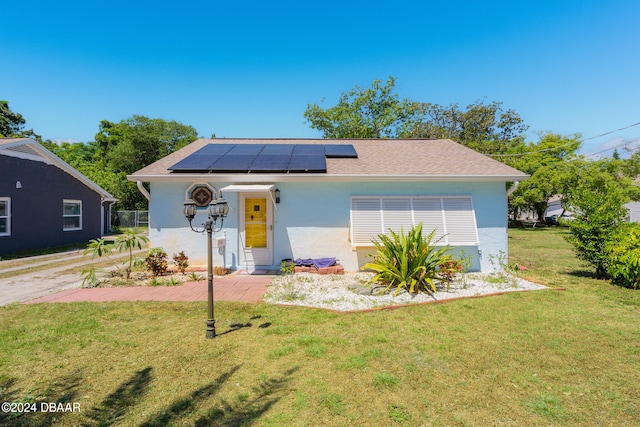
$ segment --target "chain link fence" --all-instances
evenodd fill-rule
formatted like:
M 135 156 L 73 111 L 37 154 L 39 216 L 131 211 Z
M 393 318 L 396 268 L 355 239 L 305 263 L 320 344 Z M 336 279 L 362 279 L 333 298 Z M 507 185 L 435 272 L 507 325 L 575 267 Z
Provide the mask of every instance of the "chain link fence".
M 140 210 L 132 210 L 128 211 L 122 210 L 124 211 L 117 211 L 117 218 L 118 224 L 113 224 L 122 228 L 133 228 L 137 229 L 140 227 L 148 227 L 149 223 L 149 212 Z

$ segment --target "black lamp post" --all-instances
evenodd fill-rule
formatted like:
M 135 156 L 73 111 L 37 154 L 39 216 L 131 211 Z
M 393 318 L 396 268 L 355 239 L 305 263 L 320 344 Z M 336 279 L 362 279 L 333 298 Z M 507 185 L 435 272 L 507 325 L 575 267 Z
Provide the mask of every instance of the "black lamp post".
M 212 238 L 212 234 L 222 229 L 223 222 L 228 213 L 229 209 L 227 202 L 220 192 L 211 202 L 208 209 L 208 217 L 201 230 L 194 229 L 192 225 L 192 221 L 196 214 L 197 210 L 196 203 L 190 199 L 184 202 L 184 214 L 189 223 L 192 231 L 202 233 L 206 231 L 208 238 L 208 316 L 206 332 L 206 338 L 216 338 L 214 312 L 213 281 Z M 219 218 L 220 222 L 220 227 L 216 229 L 216 223 Z

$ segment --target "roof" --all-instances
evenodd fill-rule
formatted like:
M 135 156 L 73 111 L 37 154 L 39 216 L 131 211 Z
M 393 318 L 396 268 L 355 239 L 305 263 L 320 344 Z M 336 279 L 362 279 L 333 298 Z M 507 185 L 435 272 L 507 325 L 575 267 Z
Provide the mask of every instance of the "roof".
M 27 138 L 0 138 L 0 155 L 13 157 L 42 162 L 55 166 L 69 174 L 99 194 L 104 200 L 113 202 L 118 201 L 111 194 L 64 161 L 33 139 Z
M 448 139 L 264 139 L 212 139 L 202 138 L 128 176 L 128 180 L 145 182 L 156 181 L 186 181 L 201 180 L 205 177 L 209 180 L 241 182 L 306 181 L 462 181 L 519 181 L 529 178 L 526 174 Z M 358 158 L 326 158 L 326 174 L 286 173 L 174 173 L 169 168 L 205 146 L 211 144 L 337 144 L 354 145 Z

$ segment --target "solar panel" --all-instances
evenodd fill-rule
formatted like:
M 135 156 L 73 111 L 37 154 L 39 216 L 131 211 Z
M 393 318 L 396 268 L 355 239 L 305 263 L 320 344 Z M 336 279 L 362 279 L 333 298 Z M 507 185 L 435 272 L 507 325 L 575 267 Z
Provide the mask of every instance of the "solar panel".
M 207 170 L 214 172 L 248 172 L 250 165 L 255 158 L 255 155 L 231 155 L 227 154 L 227 155 L 221 157 Z
M 285 173 L 289 170 L 288 167 L 290 159 L 290 155 L 266 155 L 262 153 L 255 158 L 249 167 L 249 172 L 258 172 L 265 173 L 270 172 L 274 173 L 278 172 Z
M 290 156 L 292 153 L 294 148 L 294 144 L 265 144 L 264 148 L 260 153 L 260 155 L 273 155 Z
M 181 161 L 168 168 L 169 170 L 178 171 L 207 171 L 215 161 L 219 159 L 222 155 L 202 155 L 192 154 Z
M 203 155 L 204 154 L 218 154 L 222 155 L 226 153 L 237 145 L 235 144 L 208 144 L 197 151 L 193 154 Z
M 226 155 L 251 155 L 256 156 L 264 148 L 265 144 L 237 144 L 226 153 Z
M 357 153 L 353 145 L 349 144 L 348 145 L 342 144 L 326 144 L 325 147 L 325 154 L 327 158 L 358 158 Z
M 208 144 L 167 169 L 176 172 L 190 172 L 267 173 L 327 173 L 326 158 L 357 158 L 357 153 L 352 144 L 284 144 Z
M 310 172 L 319 173 L 326 172 L 326 159 L 324 155 L 292 155 L 288 167 L 288 171 L 292 173 Z
M 292 156 L 302 155 L 320 155 L 324 156 L 324 146 L 319 144 L 296 144 L 293 151 Z

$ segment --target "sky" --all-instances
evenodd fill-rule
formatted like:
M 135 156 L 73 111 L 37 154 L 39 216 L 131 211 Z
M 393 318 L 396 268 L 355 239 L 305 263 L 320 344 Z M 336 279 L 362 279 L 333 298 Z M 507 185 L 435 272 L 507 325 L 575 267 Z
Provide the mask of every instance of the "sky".
M 27 120 L 26 127 L 48 140 L 93 141 L 102 120 L 117 122 L 136 115 L 172 120 L 194 127 L 200 136 L 263 138 L 314 138 L 322 135 L 306 123 L 303 114 L 308 104 L 318 103 L 323 109 L 335 105 L 340 95 L 357 86 L 368 88 L 374 80 L 395 77 L 397 96 L 417 101 L 465 107 L 478 100 L 502 102 L 503 108 L 515 110 L 529 127 L 528 140 L 535 142 L 542 131 L 568 135 L 580 133 L 585 140 L 581 153 L 609 156 L 613 147 L 636 147 L 640 142 L 640 3 L 636 0 L 428 1 L 238 1 L 194 0 L 179 2 L 137 0 L 85 1 L 20 1 L 5 2 L 0 9 L 0 97 Z

